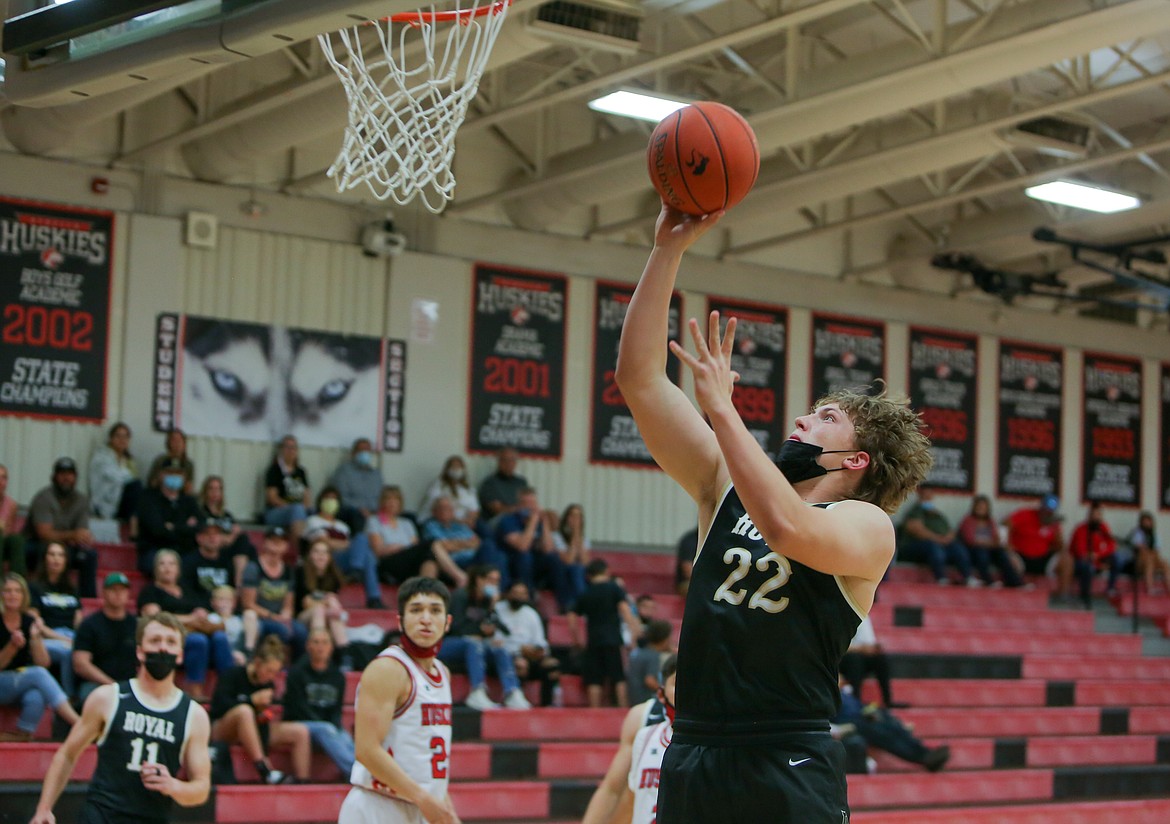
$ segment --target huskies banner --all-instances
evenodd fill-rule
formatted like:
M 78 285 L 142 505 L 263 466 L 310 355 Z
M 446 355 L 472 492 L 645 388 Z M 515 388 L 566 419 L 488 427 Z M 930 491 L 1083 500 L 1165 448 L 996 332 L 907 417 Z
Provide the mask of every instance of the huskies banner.
M 1084 356 L 1082 408 L 1083 431 L 1082 468 L 1082 499 L 1138 506 L 1140 502 L 1141 457 L 1140 453 L 1142 385 L 1141 364 L 1139 360 L 1085 352 Z
M 595 294 L 595 327 L 590 447 L 590 462 L 638 467 L 656 467 L 614 380 L 621 330 L 634 289 L 632 285 L 604 282 L 597 282 Z M 682 299 L 678 291 L 671 295 L 668 324 L 668 338 L 677 341 L 681 331 Z M 673 383 L 679 384 L 680 362 L 672 356 L 667 357 L 666 374 Z
M 814 313 L 812 317 L 811 388 L 810 400 L 814 403 L 828 393 L 841 389 L 868 391 L 877 379 L 884 378 L 885 358 L 884 340 L 885 328 L 882 322 L 843 317 Z
M 0 414 L 100 423 L 104 418 L 110 301 L 113 213 L 0 198 L 0 399 Z
M 507 269 L 477 264 L 474 271 L 468 434 L 469 452 L 491 452 L 507 446 L 531 456 L 560 457 L 562 450 L 563 404 L 567 287 L 566 279 L 559 275 Z
M 912 407 L 920 413 L 927 428 L 932 445 L 933 465 L 925 483 L 933 488 L 964 492 L 974 492 L 975 439 L 978 360 L 977 337 L 911 327 L 909 342 L 909 395 Z
M 175 314 L 162 314 L 156 325 L 153 425 L 159 432 L 178 427 L 191 434 L 275 443 L 286 434 L 293 434 L 302 445 L 348 448 L 357 437 L 368 437 L 377 449 L 401 450 L 401 413 L 404 395 L 405 342 L 305 329 Z
M 1170 363 L 1162 363 L 1160 371 L 1159 402 L 1160 412 L 1160 446 L 1157 452 L 1160 456 L 1159 506 L 1164 509 L 1170 509 Z
M 1061 410 L 1063 383 L 1063 357 L 1060 350 L 1001 341 L 999 354 L 997 476 L 999 494 L 1005 496 L 1039 496 L 1059 493 L 1062 436 L 1061 425 Z
M 735 317 L 737 321 L 731 367 L 740 373 L 740 380 L 734 387 L 732 400 L 742 420 L 770 458 L 775 462 L 780 445 L 786 438 L 789 431 L 785 418 L 786 394 L 787 309 L 719 298 L 708 298 L 708 313 L 719 310 L 721 329 L 725 329 L 728 318 Z

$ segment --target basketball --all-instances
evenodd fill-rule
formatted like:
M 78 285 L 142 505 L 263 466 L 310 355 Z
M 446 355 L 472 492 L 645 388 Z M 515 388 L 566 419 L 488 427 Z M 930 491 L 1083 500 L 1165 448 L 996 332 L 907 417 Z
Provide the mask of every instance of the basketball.
M 648 170 L 654 186 L 665 203 L 685 213 L 700 215 L 731 208 L 745 197 L 757 179 L 760 162 L 758 143 L 752 128 L 738 112 L 721 103 L 706 101 L 692 104 L 670 114 L 657 125 L 651 136 L 647 152 Z

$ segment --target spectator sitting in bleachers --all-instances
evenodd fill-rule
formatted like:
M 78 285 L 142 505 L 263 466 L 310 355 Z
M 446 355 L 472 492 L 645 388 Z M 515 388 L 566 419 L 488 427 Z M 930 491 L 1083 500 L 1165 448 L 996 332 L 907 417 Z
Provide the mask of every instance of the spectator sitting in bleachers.
M 339 599 L 339 593 L 344 581 L 326 540 L 320 538 L 312 541 L 302 563 L 295 571 L 294 600 L 298 622 L 304 626 L 309 636 L 314 629 L 323 629 L 327 631 L 343 660 L 348 661 L 347 614 Z
M 185 477 L 182 465 L 175 459 L 167 459 L 158 468 L 158 483 L 142 493 L 138 506 L 138 570 L 146 576 L 152 575 L 154 555 L 157 550 L 164 548 L 174 549 L 184 554 L 195 550 L 195 535 L 201 519 L 198 501 L 184 491 Z
M 311 758 L 311 742 L 308 728 L 300 723 L 274 720 L 275 680 L 285 662 L 284 644 L 278 636 L 266 636 L 260 643 L 252 659 L 244 665 L 233 668 L 219 677 L 210 706 L 211 742 L 222 746 L 216 756 L 227 756 L 226 747 L 239 743 L 253 764 L 263 783 L 274 784 L 303 782 L 309 779 Z M 278 746 L 290 746 L 293 776 L 288 776 L 273 767 L 264 749 Z M 262 734 L 261 727 L 267 725 L 267 736 Z
M 183 476 L 182 492 L 193 497 L 194 493 L 195 466 L 187 453 L 187 439 L 182 430 L 176 428 L 170 430 L 166 435 L 164 452 L 158 455 L 153 461 L 148 471 L 147 482 L 147 487 L 156 487 L 161 484 L 163 472 L 168 468 L 179 467 Z
M 231 646 L 233 658 L 237 666 L 245 664 L 254 652 L 259 634 L 259 623 L 254 609 L 238 611 L 238 601 L 236 591 L 230 584 L 215 588 L 211 596 L 212 611 L 208 616 L 211 621 L 220 625 Z
M 385 608 L 381 601 L 377 559 L 371 548 L 369 536 L 364 531 L 352 536 L 348 524 L 338 517 L 343 505 L 338 491 L 329 485 L 320 491 L 317 502 L 317 512 L 305 521 L 303 537 L 309 543 L 324 542 L 332 554 L 339 571 L 357 576 L 364 584 L 367 608 Z M 301 608 L 298 600 L 297 611 Z
M 507 630 L 502 639 L 506 650 L 512 655 L 517 677 L 521 680 L 536 680 L 540 682 L 541 697 L 540 702 L 542 706 L 553 706 L 561 675 L 559 659 L 552 657 L 540 613 L 531 605 L 529 589 L 522 581 L 514 581 L 505 594 L 507 598 L 497 601 L 494 608 L 499 622 Z
M 673 652 L 671 643 L 672 625 L 668 620 L 650 619 L 644 623 L 645 630 L 641 637 L 645 640 L 645 644 L 638 646 L 630 652 L 627 669 L 628 701 L 630 705 L 638 704 L 655 697 L 660 686 L 659 679 L 663 661 Z
M 478 495 L 480 510 L 480 518 L 488 523 L 487 531 L 492 532 L 501 516 L 515 511 L 520 505 L 518 500 L 521 494 L 529 485 L 527 479 L 515 472 L 519 454 L 514 448 L 506 447 L 498 451 L 496 471 L 484 479 L 479 486 Z
M 556 525 L 546 512 L 541 509 L 535 488 L 527 487 L 519 494 L 517 508 L 501 517 L 496 530 L 496 542 L 509 558 L 505 586 L 514 580 L 521 580 L 528 585 L 530 592 L 536 593 L 540 583 L 553 590 L 562 612 L 571 605 L 571 586 L 565 574 L 561 554 L 556 551 L 553 536 Z
M 180 559 L 178 553 L 169 549 L 161 549 L 155 554 L 153 580 L 141 589 L 137 598 L 138 616 L 150 616 L 160 612 L 168 612 L 176 616 L 186 630 L 183 661 L 186 690 L 196 701 L 203 702 L 208 698 L 204 690 L 209 663 L 213 663 L 216 669 L 221 675 L 235 665 L 230 642 L 220 626 L 209 619 L 209 610 L 199 605 L 195 598 L 184 589 L 180 581 Z
M 52 663 L 56 665 L 60 674 L 60 682 L 67 696 L 73 697 L 75 689 L 72 664 L 73 639 L 83 616 L 80 599 L 75 588 L 69 578 L 68 561 L 65 549 L 60 543 L 50 542 L 46 546 L 35 578 L 30 587 L 33 612 L 41 619 L 44 644 Z
M 876 636 L 871 617 L 867 615 L 860 623 L 850 644 L 840 663 L 840 672 L 843 679 L 851 688 L 854 694 L 860 696 L 863 682 L 868 675 L 873 675 L 878 683 L 884 706 L 888 708 L 907 707 L 906 703 L 897 703 L 893 700 L 890 674 L 889 661 Z
M 63 544 L 69 552 L 71 567 L 78 570 L 78 587 L 82 597 L 96 597 L 97 553 L 91 546 L 93 538 L 88 526 L 89 499 L 76 489 L 77 473 L 76 465 L 71 458 L 61 457 L 54 463 L 50 485 L 40 490 L 30 502 L 26 530 L 25 560 L 27 568 L 31 568 L 43 553 L 44 544 L 52 540 Z
M 0 581 L 0 605 L 3 609 L 0 624 L 0 705 L 21 705 L 17 731 L 0 731 L 0 741 L 31 741 L 46 708 L 51 708 L 70 726 L 79 719 L 65 693 L 49 671 L 50 658 L 43 642 L 41 620 L 31 612 L 29 589 L 23 577 L 17 573 L 6 573 Z
M 342 726 L 342 711 L 346 688 L 346 678 L 333 659 L 334 647 L 329 631 L 318 627 L 311 630 L 307 642 L 307 654 L 290 667 L 284 695 L 284 721 L 297 722 L 308 729 L 312 743 L 322 750 L 336 765 L 344 781 L 348 782 L 355 758 L 355 741 Z
M 683 534 L 677 543 L 676 548 L 675 581 L 674 581 L 676 594 L 685 597 L 690 583 L 694 559 L 697 552 L 698 532 L 697 526 Z
M 108 520 L 114 519 L 127 524 L 137 515 L 137 503 L 143 488 L 134 459 L 130 452 L 131 430 L 125 423 L 119 422 L 110 427 L 106 444 L 98 448 L 91 457 L 88 471 L 90 500 L 93 513 L 100 518 Z
M 1067 597 L 1070 588 L 1073 570 L 1071 560 L 1064 543 L 1060 523 L 1061 517 L 1058 512 L 1059 500 L 1055 495 L 1046 495 L 1037 507 L 1024 507 L 1017 510 L 1002 521 L 1008 528 L 1007 547 L 1021 558 L 1025 572 L 1032 575 L 1047 575 L 1057 578 L 1060 596 Z
M 1023 584 L 1021 570 L 1016 567 L 1013 556 L 1003 547 L 998 526 L 992 517 L 989 497 L 981 494 L 973 498 L 970 512 L 960 521 L 959 532 L 960 538 L 968 550 L 975 567 L 987 584 L 995 584 L 991 577 L 990 568 L 993 563 L 999 570 L 1003 586 L 1018 587 Z
M 0 463 L 0 572 L 4 572 L 5 562 L 8 570 L 25 576 L 27 569 L 24 544 L 24 538 L 20 533 L 18 523 L 19 505 L 7 492 L 9 477 L 8 469 Z
M 493 559 L 481 556 L 482 539 L 469 525 L 456 517 L 456 508 L 452 499 L 444 494 L 434 499 L 430 510 L 431 516 L 422 525 L 422 540 L 432 542 L 441 542 L 455 564 L 465 570 L 474 563 L 495 563 Z
M 469 483 L 463 458 L 454 454 L 446 460 L 439 476 L 428 488 L 420 508 L 420 512 L 432 512 L 435 501 L 440 497 L 448 497 L 454 505 L 455 518 L 472 528 L 476 527 L 480 512 L 479 499 Z
M 560 516 L 558 526 L 552 533 L 554 548 L 560 553 L 563 581 L 561 585 L 562 592 L 558 600 L 564 608 L 574 602 L 584 590 L 586 585 L 585 568 L 591 559 L 591 543 L 585 533 L 585 518 L 583 508 L 580 504 L 571 504 L 565 508 Z
M 126 610 L 130 595 L 128 577 L 120 572 L 110 572 L 104 579 L 100 610 L 85 617 L 78 627 L 73 646 L 73 670 L 79 685 L 78 697 L 82 704 L 96 686 L 120 682 L 135 677 L 138 667 L 136 631 L 136 618 Z
M 437 657 L 448 665 L 460 665 L 466 670 L 471 688 L 465 702 L 468 707 L 478 710 L 495 709 L 500 707 L 487 696 L 486 683 L 488 661 L 493 664 L 504 691 L 504 706 L 515 709 L 527 709 L 531 706 L 523 695 L 511 655 L 504 646 L 501 625 L 496 617 L 494 607 L 499 595 L 500 573 L 494 566 L 472 566 L 468 573 L 468 584 L 452 593 L 450 605 L 451 624 Z
M 589 707 L 602 707 L 606 684 L 611 686 L 616 707 L 627 706 L 627 690 L 622 654 L 621 624 L 625 623 L 634 639 L 641 637 L 642 629 L 629 605 L 625 591 L 611 578 L 606 561 L 595 557 L 586 568 L 588 583 L 585 591 L 572 607 L 568 615 L 568 625 L 572 646 L 579 649 L 584 646 L 582 670 Z M 579 618 L 586 618 L 586 642 L 582 646 Z
M 922 765 L 932 772 L 940 771 L 949 760 L 950 750 L 947 746 L 929 748 L 915 736 L 911 730 L 888 710 L 873 704 L 864 706 L 851 687 L 842 680 L 840 690 L 841 705 L 839 713 L 833 720 L 834 725 L 852 727 L 865 741 L 869 747 L 886 751 L 908 762 Z
M 327 484 L 336 489 L 342 505 L 337 516 L 349 526 L 351 534 L 356 535 L 362 533 L 368 519 L 377 509 L 383 483 L 383 478 L 376 464 L 376 455 L 368 438 L 363 437 L 354 440 L 349 458 L 337 467 Z
M 219 519 L 204 517 L 200 522 L 196 536 L 196 550 L 182 557 L 180 581 L 187 594 L 197 606 L 210 610 L 212 593 L 218 587 L 234 583 L 234 560 L 226 555 L 223 548 L 224 534 Z
M 1086 520 L 1075 527 L 1069 541 L 1069 551 L 1073 560 L 1074 570 L 1079 586 L 1079 592 L 1082 603 L 1087 610 L 1092 606 L 1092 581 L 1100 570 L 1108 570 L 1108 589 L 1110 596 L 1116 595 L 1116 580 L 1121 571 L 1121 562 L 1116 552 L 1117 543 L 1103 517 L 1103 506 L 1099 501 L 1090 502 Z
M 288 546 L 288 538 L 284 528 L 273 525 L 267 529 L 257 562 L 249 562 L 244 572 L 240 594 L 241 607 L 246 610 L 254 610 L 258 618 L 261 636 L 275 635 L 285 643 L 291 643 L 295 657 L 302 649 L 306 633 L 304 627 L 294 620 L 294 591 L 293 572 L 284 561 Z
M 278 526 L 286 530 L 294 546 L 298 545 L 312 498 L 307 472 L 299 463 L 299 446 L 295 437 L 287 434 L 280 442 L 272 462 L 267 469 L 265 477 L 265 500 L 264 523 L 269 526 Z
M 1140 513 L 1138 523 L 1128 535 L 1126 541 L 1136 554 L 1135 562 L 1137 573 L 1143 577 L 1148 594 L 1157 594 L 1162 591 L 1155 587 L 1156 574 L 1160 572 L 1165 586 L 1170 587 L 1170 563 L 1164 555 L 1161 544 L 1156 533 L 1154 517 L 1151 512 L 1144 511 Z
M 971 560 L 966 546 L 959 541 L 946 516 L 941 513 L 934 502 L 934 493 L 930 487 L 919 487 L 917 500 L 907 513 L 899 529 L 898 560 L 928 564 L 936 583 L 947 584 L 951 582 L 946 570 L 948 563 L 955 567 L 964 581 L 970 586 L 981 586 L 983 581 L 971 575 Z
M 221 552 L 231 558 L 234 570 L 233 584 L 238 587 L 245 567 L 249 561 L 257 560 L 257 553 L 254 545 L 231 512 L 226 509 L 226 502 L 223 479 L 219 476 L 213 475 L 207 477 L 202 484 L 199 500 L 201 513 L 204 519 L 211 518 L 217 519 L 224 534 Z
M 404 499 L 400 487 L 391 485 L 384 487 L 377 512 L 368 521 L 366 529 L 370 545 L 378 559 L 379 575 L 384 579 L 401 582 L 416 576 L 439 578 L 440 574 L 453 584 L 464 585 L 467 580 L 466 573 L 454 563 L 442 542 L 425 542 L 420 540 L 417 528 L 412 519 L 403 514 Z

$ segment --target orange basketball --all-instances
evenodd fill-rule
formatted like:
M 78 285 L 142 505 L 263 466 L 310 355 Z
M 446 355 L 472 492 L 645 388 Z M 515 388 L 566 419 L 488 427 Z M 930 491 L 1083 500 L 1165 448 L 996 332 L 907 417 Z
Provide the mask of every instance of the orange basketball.
M 689 105 L 669 115 L 658 124 L 651 137 L 647 152 L 648 169 L 652 182 L 664 202 L 676 209 L 695 216 L 731 208 L 745 197 L 755 183 L 759 172 L 760 158 L 756 136 L 744 118 L 729 106 L 705 100 Z

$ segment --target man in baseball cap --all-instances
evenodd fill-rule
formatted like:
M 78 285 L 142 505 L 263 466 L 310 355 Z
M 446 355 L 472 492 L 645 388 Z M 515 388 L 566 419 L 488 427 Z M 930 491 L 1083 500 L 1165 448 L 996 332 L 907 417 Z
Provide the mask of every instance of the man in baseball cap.
M 34 569 L 42 556 L 45 545 L 51 542 L 59 543 L 66 547 L 72 567 L 79 570 L 79 588 L 81 597 L 96 597 L 97 555 L 91 547 L 93 536 L 88 528 L 89 498 L 76 489 L 77 466 L 71 457 L 59 457 L 53 465 L 50 485 L 40 490 L 30 501 L 27 531 L 29 539 L 25 550 L 29 570 Z

